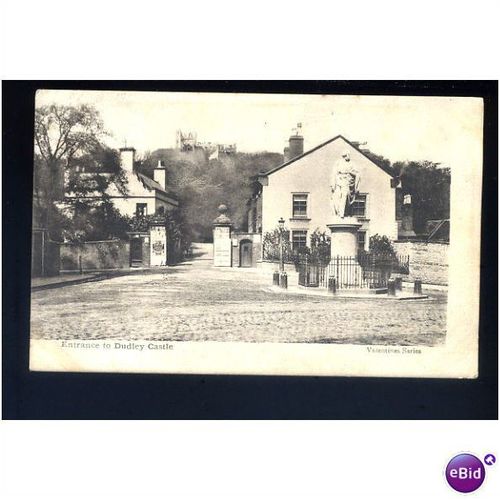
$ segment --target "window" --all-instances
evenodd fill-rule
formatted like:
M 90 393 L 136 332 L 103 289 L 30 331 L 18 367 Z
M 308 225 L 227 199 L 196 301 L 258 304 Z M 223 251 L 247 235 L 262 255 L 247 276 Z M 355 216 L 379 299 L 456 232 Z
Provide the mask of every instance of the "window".
M 292 231 L 292 251 L 296 251 L 307 246 L 307 231 L 305 230 L 299 230 L 297 231 Z
M 366 217 L 366 204 L 367 194 L 357 194 L 355 199 L 352 204 L 348 205 L 347 215 L 357 217 Z
M 293 217 L 307 217 L 307 194 L 293 194 Z
M 357 246 L 358 252 L 363 251 L 365 250 L 366 236 L 366 231 L 358 231 L 357 234 Z
M 147 215 L 147 204 L 145 203 L 137 203 L 136 206 L 136 216 L 139 217 L 143 217 Z

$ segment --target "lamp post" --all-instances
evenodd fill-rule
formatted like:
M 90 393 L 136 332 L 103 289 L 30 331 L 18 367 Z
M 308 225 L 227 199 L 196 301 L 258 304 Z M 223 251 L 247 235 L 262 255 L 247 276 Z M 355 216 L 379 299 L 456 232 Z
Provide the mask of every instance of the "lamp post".
M 284 226 L 285 222 L 283 218 L 281 217 L 278 222 L 279 232 L 279 238 L 280 260 L 280 268 L 279 266 L 280 273 L 284 273 L 284 266 L 283 245 L 283 238 Z

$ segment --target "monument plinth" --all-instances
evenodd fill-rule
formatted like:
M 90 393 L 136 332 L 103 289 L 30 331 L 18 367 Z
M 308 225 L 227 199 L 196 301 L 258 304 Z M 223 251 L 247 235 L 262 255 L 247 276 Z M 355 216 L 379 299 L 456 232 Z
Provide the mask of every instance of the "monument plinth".
M 356 218 L 352 217 L 340 217 L 327 226 L 331 232 L 331 258 L 338 256 L 351 257 L 356 256 L 358 248 L 357 233 L 362 224 L 358 222 Z
M 228 210 L 226 205 L 221 205 L 218 207 L 219 215 L 213 222 L 213 263 L 214 267 L 232 267 L 232 251 L 231 240 L 232 222 L 226 214 L 227 210 Z

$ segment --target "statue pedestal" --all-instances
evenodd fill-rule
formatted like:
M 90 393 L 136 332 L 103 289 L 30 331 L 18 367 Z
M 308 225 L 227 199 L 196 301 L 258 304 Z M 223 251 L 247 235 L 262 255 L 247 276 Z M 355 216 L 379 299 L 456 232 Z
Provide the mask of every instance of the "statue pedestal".
M 358 222 L 356 218 L 352 217 L 339 218 L 339 219 L 333 223 L 327 225 L 331 232 L 331 259 L 337 256 L 348 257 L 355 257 L 357 254 L 358 245 L 357 238 L 357 233 L 362 224 Z

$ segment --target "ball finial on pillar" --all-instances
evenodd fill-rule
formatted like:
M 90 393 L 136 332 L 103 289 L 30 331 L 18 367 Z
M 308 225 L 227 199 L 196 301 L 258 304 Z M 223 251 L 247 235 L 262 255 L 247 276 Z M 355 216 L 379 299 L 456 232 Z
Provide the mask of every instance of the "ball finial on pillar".
M 231 225 L 232 223 L 231 219 L 227 216 L 228 207 L 224 204 L 220 204 L 218 208 L 219 215 L 217 217 L 213 222 L 216 225 Z

